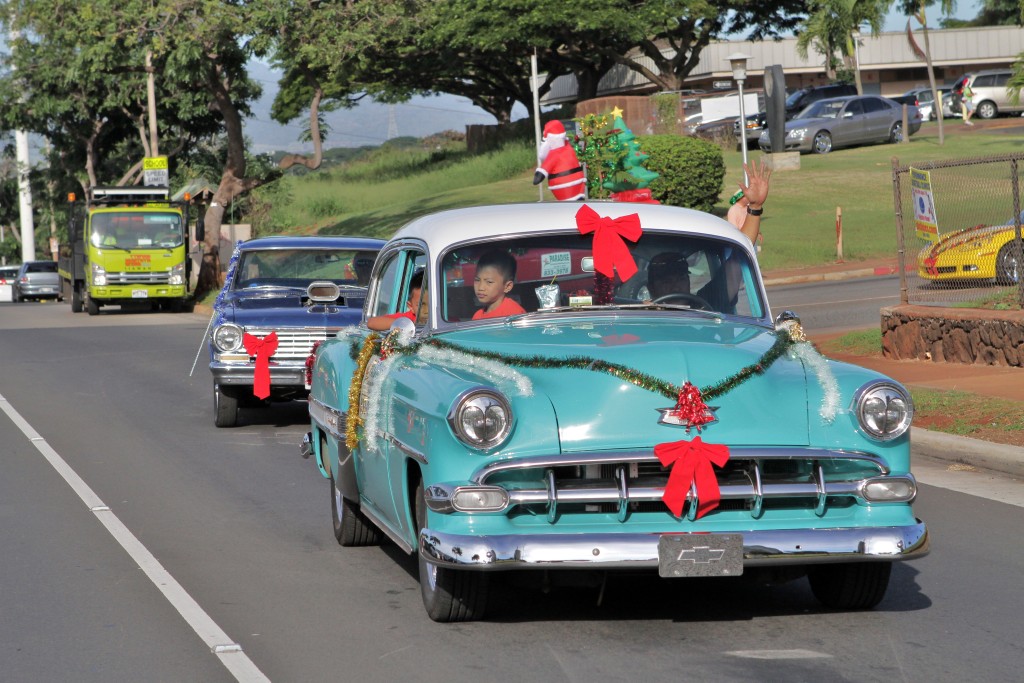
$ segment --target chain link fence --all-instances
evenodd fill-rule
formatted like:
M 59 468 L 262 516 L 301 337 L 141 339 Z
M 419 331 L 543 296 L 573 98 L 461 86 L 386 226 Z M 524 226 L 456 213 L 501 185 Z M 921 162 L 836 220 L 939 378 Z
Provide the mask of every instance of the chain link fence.
M 911 304 L 1005 309 L 1024 306 L 1024 245 L 1022 241 L 1020 167 L 1024 162 L 1024 152 L 1006 155 L 906 164 L 893 158 L 892 173 L 902 302 Z

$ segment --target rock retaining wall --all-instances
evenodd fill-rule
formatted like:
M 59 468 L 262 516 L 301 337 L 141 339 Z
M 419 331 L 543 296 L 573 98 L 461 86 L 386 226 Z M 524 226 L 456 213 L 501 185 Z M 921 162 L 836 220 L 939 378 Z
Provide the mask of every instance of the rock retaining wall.
M 1024 312 L 947 308 L 912 305 L 900 305 L 881 309 L 882 350 L 884 357 L 899 360 L 915 359 L 967 364 L 1004 365 L 1024 368 Z

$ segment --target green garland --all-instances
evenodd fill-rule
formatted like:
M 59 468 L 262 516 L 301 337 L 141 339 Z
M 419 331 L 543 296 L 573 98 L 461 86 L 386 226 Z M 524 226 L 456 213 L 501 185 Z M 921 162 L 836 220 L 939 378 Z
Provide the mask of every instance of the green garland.
M 646 390 L 658 393 L 675 401 L 683 388 L 629 367 L 583 356 L 574 356 L 563 358 L 553 358 L 542 356 L 519 356 L 466 348 L 437 338 L 431 338 L 404 346 L 396 346 L 395 350 L 404 354 L 414 354 L 425 345 L 444 350 L 456 351 L 480 358 L 499 362 L 516 367 L 547 369 L 571 368 L 605 373 Z M 710 400 L 723 395 L 741 384 L 754 375 L 761 374 L 788 351 L 795 342 L 786 331 L 780 330 L 772 347 L 755 363 L 747 366 L 716 384 L 699 388 L 703 399 Z

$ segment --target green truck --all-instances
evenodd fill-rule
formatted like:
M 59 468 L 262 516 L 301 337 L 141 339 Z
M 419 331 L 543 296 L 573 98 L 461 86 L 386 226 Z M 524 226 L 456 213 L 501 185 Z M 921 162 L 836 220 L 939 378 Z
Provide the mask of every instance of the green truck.
M 84 309 L 91 315 L 97 315 L 101 306 L 148 303 L 153 310 L 181 311 L 190 294 L 191 261 L 187 249 L 189 234 L 189 196 L 182 201 L 172 201 L 167 187 L 95 187 L 90 190 L 85 202 L 76 202 L 73 195 L 67 243 L 60 246 L 58 265 L 64 298 L 70 299 L 72 312 L 80 312 Z M 196 241 L 203 241 L 201 218 L 196 225 Z

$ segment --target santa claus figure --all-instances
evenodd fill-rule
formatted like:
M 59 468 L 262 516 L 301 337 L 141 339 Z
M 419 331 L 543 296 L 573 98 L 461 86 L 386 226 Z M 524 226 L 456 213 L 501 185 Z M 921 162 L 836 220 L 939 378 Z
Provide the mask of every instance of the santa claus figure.
M 586 199 L 586 179 L 573 147 L 567 143 L 565 128 L 561 122 L 554 120 L 547 123 L 543 130 L 543 141 L 538 155 L 539 165 L 535 173 L 533 184 L 537 185 L 547 179 L 549 189 L 557 201 L 570 201 Z

